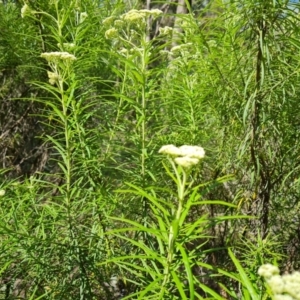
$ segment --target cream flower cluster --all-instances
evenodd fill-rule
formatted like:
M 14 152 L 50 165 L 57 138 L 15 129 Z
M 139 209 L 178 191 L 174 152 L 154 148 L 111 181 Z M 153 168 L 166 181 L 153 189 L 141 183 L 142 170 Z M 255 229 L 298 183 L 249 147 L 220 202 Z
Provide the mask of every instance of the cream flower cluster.
M 195 165 L 199 163 L 200 159 L 204 158 L 205 154 L 205 152 L 203 148 L 199 146 L 196 146 L 184 145 L 180 147 L 177 147 L 173 145 L 165 145 L 160 148 L 159 153 L 165 154 L 172 157 L 173 158 L 175 163 L 183 167 L 184 168 L 190 168 Z
M 148 16 L 150 15 L 155 18 L 156 18 L 163 14 L 163 12 L 159 9 L 150 9 L 152 10 L 142 9 L 144 10 L 139 10 L 144 13 Z
M 274 266 L 270 264 L 265 264 L 260 267 L 258 271 L 259 275 L 265 278 L 266 281 L 270 287 L 274 295 L 273 300 L 300 300 L 300 272 L 295 272 L 291 274 L 288 274 L 280 276 L 278 267 Z
M 149 17 L 156 18 L 162 14 L 164 13 L 162 11 L 158 9 L 154 9 L 150 10 L 145 9 L 139 10 L 133 9 L 117 18 L 114 16 L 110 16 L 106 18 L 102 21 L 102 24 L 107 27 L 111 27 L 105 33 L 105 37 L 108 39 L 113 39 L 118 37 L 118 29 L 122 29 L 123 28 L 127 25 L 134 25 L 138 27 L 143 26 L 146 24 L 146 19 Z
M 112 16 L 105 18 L 102 22 L 103 25 L 105 26 L 109 26 L 113 24 L 115 19 L 115 17 L 113 16 Z
M 116 28 L 112 28 L 108 29 L 105 33 L 105 37 L 106 39 L 110 39 L 117 38 L 119 36 L 118 31 Z
M 121 16 L 121 19 L 130 23 L 133 23 L 138 22 L 145 19 L 146 15 L 146 13 L 140 11 L 135 9 L 133 9 L 129 11 Z
M 55 62 L 59 60 L 69 61 L 73 61 L 77 59 L 76 58 L 74 55 L 67 52 L 46 52 L 41 54 L 41 57 L 45 58 L 48 62 Z
M 49 83 L 52 85 L 54 85 L 57 81 L 61 80 L 61 76 L 58 73 L 54 72 L 47 71 L 47 74 L 49 79 Z
M 156 18 L 162 14 L 163 13 L 161 10 L 157 9 L 149 10 L 145 9 L 139 10 L 133 9 L 129 11 L 121 16 L 121 20 L 122 19 L 128 22 L 140 22 L 138 21 L 143 20 L 147 17 L 151 16 L 155 18 Z

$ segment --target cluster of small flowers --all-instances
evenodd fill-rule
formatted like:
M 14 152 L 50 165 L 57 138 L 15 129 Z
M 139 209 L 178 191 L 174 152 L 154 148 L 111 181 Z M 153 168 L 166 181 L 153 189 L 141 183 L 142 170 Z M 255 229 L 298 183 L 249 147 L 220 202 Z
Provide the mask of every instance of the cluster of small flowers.
M 53 72 L 47 71 L 47 73 L 49 78 L 49 82 L 52 86 L 53 85 L 58 81 L 62 79 L 61 78 L 59 74 Z
M 145 9 L 139 10 L 133 9 L 129 11 L 121 16 L 121 19 L 131 23 L 138 22 L 142 20 L 145 20 L 146 17 L 153 16 L 151 17 L 156 18 L 159 16 L 163 13 L 161 10 L 157 9 L 149 10 Z
M 103 25 L 105 26 L 109 26 L 113 24 L 115 19 L 115 17 L 113 16 L 112 16 L 105 18 L 102 22 Z
M 157 18 L 159 16 L 163 13 L 161 10 L 157 9 L 149 10 L 146 9 L 140 10 L 133 9 L 122 15 L 117 19 L 113 16 L 108 17 L 103 20 L 102 23 L 105 27 L 113 26 L 105 32 L 105 37 L 108 39 L 114 39 L 118 37 L 119 33 L 118 34 L 118 29 L 124 28 L 125 23 L 126 24 L 133 25 L 142 26 L 146 24 L 146 18 L 152 16 L 153 18 Z
M 105 33 L 105 35 L 106 39 L 113 39 L 118 37 L 119 36 L 118 31 L 117 29 L 113 27 L 113 28 L 108 29 Z
M 180 147 L 177 147 L 173 145 L 163 145 L 159 151 L 159 153 L 165 154 L 171 156 L 174 160 L 175 163 L 183 167 L 184 168 L 190 168 L 195 165 L 199 163 L 200 159 L 204 158 L 205 154 L 205 152 L 203 148 L 199 146 L 194 146 L 184 145 Z
M 114 26 L 117 28 L 122 29 L 124 26 L 125 22 L 123 20 L 117 19 L 116 21 L 115 19 Z
M 137 23 L 144 20 L 146 17 L 147 16 L 145 12 L 140 11 L 140 10 L 133 9 L 122 15 L 121 16 L 120 18 L 125 21 L 129 23 Z
M 48 62 L 55 62 L 59 60 L 69 61 L 73 61 L 77 59 L 76 58 L 74 55 L 67 52 L 46 52 L 41 54 L 41 57 L 45 58 Z
M 270 264 L 265 264 L 260 267 L 258 271 L 259 275 L 265 278 L 266 281 L 270 287 L 274 295 L 273 300 L 300 300 L 300 272 L 295 272 L 291 274 L 288 274 L 280 276 L 278 267 L 274 266 Z

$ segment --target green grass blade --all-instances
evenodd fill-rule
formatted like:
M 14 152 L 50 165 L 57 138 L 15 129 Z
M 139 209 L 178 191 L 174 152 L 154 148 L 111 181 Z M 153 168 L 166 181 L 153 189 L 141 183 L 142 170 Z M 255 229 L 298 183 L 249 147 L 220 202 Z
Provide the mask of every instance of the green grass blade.
M 188 300 L 188 299 L 185 293 L 183 288 L 183 284 L 178 277 L 175 271 L 171 271 L 171 274 L 178 290 L 181 296 L 181 299 L 184 300 Z
M 191 267 L 189 260 L 189 258 L 183 246 L 179 244 L 175 245 L 178 247 L 182 256 L 182 260 L 184 264 L 186 273 L 187 273 L 187 278 L 189 285 L 189 298 L 190 300 L 194 300 L 194 280 Z
M 239 261 L 235 256 L 231 250 L 232 249 L 228 249 L 229 254 L 239 273 L 240 277 L 240 281 L 241 283 L 246 289 L 248 291 L 252 298 L 252 300 L 259 300 L 259 296 L 253 286 L 246 273 L 244 269 L 241 265 Z

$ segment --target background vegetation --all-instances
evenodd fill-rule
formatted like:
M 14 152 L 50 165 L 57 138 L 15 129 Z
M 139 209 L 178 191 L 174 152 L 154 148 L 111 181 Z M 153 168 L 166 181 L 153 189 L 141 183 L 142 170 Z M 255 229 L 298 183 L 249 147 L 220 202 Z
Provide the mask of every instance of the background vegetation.
M 0 1 L 0 163 L 0 288 L 3 299 L 272 299 L 272 293 L 257 273 L 259 266 L 266 263 L 277 264 L 283 273 L 299 269 L 299 195 L 299 142 L 300 119 L 299 92 L 300 42 L 299 3 L 286 0 L 137 1 L 54 0 L 50 1 L 8 1 Z M 173 158 L 158 152 L 162 145 L 202 145 L 206 153 L 200 163 L 188 169 L 174 163 Z

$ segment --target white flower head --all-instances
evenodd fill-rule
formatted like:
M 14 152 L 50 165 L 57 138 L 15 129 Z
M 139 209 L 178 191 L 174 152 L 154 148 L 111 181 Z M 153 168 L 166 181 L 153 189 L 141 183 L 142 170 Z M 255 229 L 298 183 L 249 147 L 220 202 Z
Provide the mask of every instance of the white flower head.
M 298 299 L 300 298 L 300 276 L 299 272 L 295 272 L 292 274 L 283 275 L 282 278 L 285 284 L 284 291 L 285 292 L 293 297 L 293 298 Z
M 204 158 L 205 154 L 205 152 L 203 148 L 199 146 L 183 145 L 179 147 L 173 146 L 175 145 L 169 144 L 171 145 L 165 145 L 160 148 L 159 153 L 165 154 L 173 156 L 180 156 L 194 158 L 200 159 Z
M 110 16 L 106 18 L 102 21 L 102 23 L 103 25 L 108 26 L 112 25 L 113 21 L 114 23 L 115 17 L 114 16 Z
M 76 57 L 74 55 L 67 52 L 63 52 L 62 54 L 61 52 L 60 58 L 61 60 L 72 61 L 76 60 Z
M 114 26 L 117 28 L 123 28 L 125 23 L 124 22 L 124 21 L 119 19 L 114 21 Z
M 146 17 L 149 15 L 148 10 L 139 10 L 133 9 L 129 11 L 121 16 L 121 19 L 130 24 L 143 25 L 146 23 Z
M 164 13 L 161 10 L 157 9 L 150 9 L 152 10 L 145 9 L 141 9 L 143 10 L 139 10 L 139 12 L 145 14 L 145 16 L 154 16 L 152 17 L 156 18 L 162 14 Z
M 258 274 L 266 278 L 270 278 L 275 275 L 279 275 L 279 268 L 270 264 L 263 264 L 258 270 Z
M 129 11 L 121 16 L 121 20 L 122 19 L 129 22 L 133 22 L 138 21 L 142 19 L 146 16 L 146 13 L 135 9 L 133 9 Z
M 274 295 L 273 299 L 276 300 L 295 300 L 289 295 L 282 295 L 278 294 L 280 295 Z
M 205 152 L 203 148 L 199 146 L 196 146 L 184 145 L 180 147 L 179 148 L 182 156 L 187 156 L 187 157 L 200 159 L 204 158 L 205 154 Z
M 285 284 L 283 278 L 279 275 L 275 275 L 268 279 L 267 278 L 267 282 L 269 285 L 274 294 L 280 294 L 284 292 Z
M 119 35 L 118 30 L 115 28 L 112 28 L 108 29 L 105 33 L 106 40 L 107 39 L 113 39 L 118 37 Z
M 46 52 L 41 54 L 41 57 L 45 58 L 48 62 L 58 62 L 56 61 L 61 60 L 68 61 L 68 62 L 76 60 L 76 57 L 68 52 L 60 52 L 56 51 L 58 52 Z
M 52 86 L 53 85 L 58 81 L 62 79 L 61 78 L 59 74 L 53 72 L 47 71 L 48 76 L 49 80 L 49 82 Z
M 198 158 L 194 158 L 186 156 L 182 156 L 184 157 L 177 157 L 174 159 L 175 163 L 179 165 L 184 168 L 188 168 L 187 169 L 192 167 L 193 166 L 198 164 L 199 163 L 199 159 Z
M 181 152 L 179 148 L 171 144 L 169 145 L 165 145 L 160 148 L 159 153 L 166 154 L 172 156 L 180 156 L 181 154 Z
M 163 13 L 164 12 L 159 9 L 151 9 L 151 11 L 150 12 L 153 17 L 156 18 L 159 16 L 163 14 Z
M 0 190 L 0 197 L 3 197 L 5 194 L 6 193 L 5 190 L 1 189 L 3 190 Z
M 165 145 L 160 148 L 159 153 L 165 154 L 176 158 L 174 158 L 175 163 L 183 167 L 184 168 L 190 168 L 195 165 L 199 163 L 200 159 L 201 159 L 205 156 L 205 152 L 203 148 L 199 146 L 192 146 L 184 145 L 180 147 L 177 147 L 171 144 L 172 145 Z

